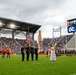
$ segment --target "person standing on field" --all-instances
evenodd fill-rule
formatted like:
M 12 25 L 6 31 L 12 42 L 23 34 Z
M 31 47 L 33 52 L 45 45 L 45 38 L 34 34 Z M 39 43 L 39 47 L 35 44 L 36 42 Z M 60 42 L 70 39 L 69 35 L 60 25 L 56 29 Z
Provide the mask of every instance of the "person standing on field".
M 36 44 L 34 49 L 35 51 L 35 59 L 37 62 L 38 58 L 38 46 Z
M 29 61 L 30 53 L 31 55 L 31 59 L 33 62 L 34 58 L 34 48 L 31 44 L 28 44 L 27 48 L 26 46 L 26 57 L 27 61 Z
M 54 62 L 56 59 L 55 47 L 57 44 L 56 42 L 55 45 L 50 45 L 51 52 L 50 57 L 50 61 Z
M 8 47 L 6 52 L 7 54 L 7 58 L 10 58 L 11 49 L 9 48 Z
M 25 51 L 24 45 L 22 45 L 21 50 L 22 57 L 22 61 L 24 61 L 25 55 L 24 49 Z
M 2 47 L 2 58 L 5 58 L 6 51 L 5 47 Z

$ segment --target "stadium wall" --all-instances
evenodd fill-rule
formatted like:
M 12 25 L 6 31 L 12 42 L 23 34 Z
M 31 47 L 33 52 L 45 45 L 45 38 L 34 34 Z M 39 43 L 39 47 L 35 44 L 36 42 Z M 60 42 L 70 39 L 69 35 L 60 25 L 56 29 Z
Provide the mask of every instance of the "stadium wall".
M 64 47 L 65 49 L 70 50 L 76 50 L 76 35 L 74 35 L 71 39 Z

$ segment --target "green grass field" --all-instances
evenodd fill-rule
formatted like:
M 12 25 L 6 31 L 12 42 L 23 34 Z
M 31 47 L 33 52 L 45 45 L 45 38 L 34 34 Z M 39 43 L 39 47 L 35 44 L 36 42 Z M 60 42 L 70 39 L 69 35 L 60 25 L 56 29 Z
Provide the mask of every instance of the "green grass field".
M 2 59 L 0 54 L 0 75 L 76 75 L 76 56 L 70 56 L 72 57 L 68 56 L 61 56 L 56 58 L 58 59 L 54 62 L 50 62 L 49 58 L 50 59 L 51 58 L 44 56 L 46 55 L 39 55 L 39 60 L 37 61 L 34 60 L 34 61 L 29 60 L 31 61 L 26 61 L 26 59 L 23 63 L 21 60 L 21 55 L 12 55 L 10 59 L 4 58 L 6 59 Z

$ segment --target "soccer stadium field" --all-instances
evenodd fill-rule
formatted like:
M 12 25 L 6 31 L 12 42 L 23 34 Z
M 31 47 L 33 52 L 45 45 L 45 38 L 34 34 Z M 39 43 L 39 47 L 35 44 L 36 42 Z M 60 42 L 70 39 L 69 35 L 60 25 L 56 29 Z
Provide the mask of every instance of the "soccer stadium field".
M 47 57 L 44 55 L 39 55 L 39 60 L 37 61 L 33 60 L 35 61 L 28 60 L 30 61 L 26 61 L 26 59 L 23 63 L 21 60 L 21 55 L 11 55 L 11 57 L 9 60 L 8 58 L 2 59 L 0 54 L 0 75 L 76 75 L 76 56 L 61 56 L 56 58 L 58 59 L 54 62 L 50 62 L 49 59 L 49 57 Z

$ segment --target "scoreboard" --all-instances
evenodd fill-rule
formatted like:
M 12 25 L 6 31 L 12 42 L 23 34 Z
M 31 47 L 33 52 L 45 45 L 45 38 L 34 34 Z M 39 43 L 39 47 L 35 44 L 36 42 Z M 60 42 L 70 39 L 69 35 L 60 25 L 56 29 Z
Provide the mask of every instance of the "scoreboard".
M 76 32 L 76 19 L 70 19 L 72 20 L 67 20 L 67 27 L 68 33 Z

